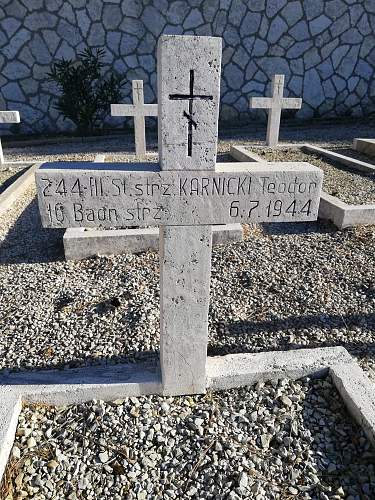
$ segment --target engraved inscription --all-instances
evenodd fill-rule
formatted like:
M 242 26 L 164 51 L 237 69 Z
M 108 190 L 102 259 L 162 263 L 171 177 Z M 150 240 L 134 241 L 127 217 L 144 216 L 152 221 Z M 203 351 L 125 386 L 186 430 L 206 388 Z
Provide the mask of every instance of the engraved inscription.
M 118 227 L 136 225 L 141 226 L 215 224 L 254 221 L 299 221 L 316 220 L 323 174 L 310 165 L 305 172 L 301 163 L 299 168 L 279 167 L 273 171 L 268 168 L 256 171 L 250 169 L 239 172 L 205 172 L 200 175 L 192 171 L 183 172 L 147 171 L 108 169 L 86 171 L 82 169 L 46 169 L 39 171 L 36 176 L 43 225 L 50 227 Z

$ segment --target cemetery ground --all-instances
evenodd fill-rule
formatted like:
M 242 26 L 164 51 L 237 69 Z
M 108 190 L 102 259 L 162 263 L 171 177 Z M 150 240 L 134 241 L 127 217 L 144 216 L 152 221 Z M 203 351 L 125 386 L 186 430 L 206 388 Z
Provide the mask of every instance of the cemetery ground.
M 348 414 L 330 378 L 315 380 L 281 381 L 256 386 L 184 397 L 145 396 L 106 403 L 99 401 L 57 408 L 46 405 L 26 405 L 21 412 L 15 443 L 0 495 L 14 491 L 13 498 L 191 498 L 322 499 L 331 498 L 370 499 L 375 497 L 374 449 Z M 325 220 L 314 223 L 247 225 L 245 241 L 213 248 L 208 355 L 337 346 L 345 346 L 375 383 L 375 225 L 338 230 Z M 157 358 L 159 343 L 159 260 L 157 252 L 88 259 L 80 262 L 64 262 L 61 231 L 41 229 L 34 187 L 30 188 L 0 219 L 0 367 L 4 373 L 58 367 L 69 373 L 69 368 Z M 130 159 L 131 138 L 114 139 L 6 150 L 8 161 L 93 160 L 97 153 L 108 153 L 111 158 Z M 330 148 L 349 148 L 353 138 L 370 136 L 373 129 L 365 125 L 339 125 L 283 130 L 283 141 L 290 143 L 311 143 Z M 324 187 L 362 203 L 375 202 L 374 179 L 309 156 L 308 162 L 321 161 L 326 178 Z M 219 141 L 219 161 L 228 161 L 230 144 L 260 143 L 265 131 L 250 134 L 227 135 Z M 289 160 L 294 153 L 288 150 L 275 153 Z M 155 151 L 156 142 L 148 144 Z

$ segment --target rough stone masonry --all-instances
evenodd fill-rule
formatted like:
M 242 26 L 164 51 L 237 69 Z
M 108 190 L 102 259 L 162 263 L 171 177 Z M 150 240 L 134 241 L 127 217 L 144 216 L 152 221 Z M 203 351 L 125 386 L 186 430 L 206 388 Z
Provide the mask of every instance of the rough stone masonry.
M 52 107 L 56 96 L 56 88 L 47 78 L 52 62 L 60 58 L 74 59 L 85 46 L 106 49 L 106 69 L 112 69 L 123 74 L 127 82 L 124 88 L 124 102 L 130 102 L 132 90 L 130 81 L 137 79 L 144 81 L 145 102 L 156 102 L 156 43 L 161 34 L 178 34 L 218 36 L 223 38 L 221 101 L 220 119 L 231 124 L 252 123 L 264 111 L 249 111 L 247 102 L 251 96 L 262 96 L 268 93 L 270 79 L 274 73 L 285 74 L 286 97 L 301 96 L 304 102 L 302 109 L 295 112 L 297 118 L 308 119 L 312 117 L 359 116 L 369 114 L 375 110 L 374 48 L 375 14 L 374 0 L 355 1 L 351 0 L 251 0 L 198 0 L 174 1 L 158 0 L 140 1 L 118 0 L 114 1 L 84 0 L 2 0 L 0 10 L 0 107 L 19 109 L 23 117 L 21 128 L 22 133 L 66 130 L 73 125 Z M 110 119 L 109 124 L 118 126 L 118 120 Z
M 220 70 L 221 39 L 205 37 L 162 36 L 158 48 L 159 72 L 159 157 L 160 165 L 139 164 L 59 163 L 42 165 L 36 175 L 39 204 L 43 225 L 47 227 L 101 226 L 110 227 L 129 225 L 129 217 L 133 217 L 133 225 L 160 225 L 160 310 L 160 358 L 164 394 L 179 394 L 205 392 L 206 386 L 207 335 L 212 237 L 211 224 L 232 222 L 267 221 L 290 222 L 315 220 L 317 216 L 323 175 L 321 170 L 308 164 L 223 164 L 215 167 L 216 157 Z

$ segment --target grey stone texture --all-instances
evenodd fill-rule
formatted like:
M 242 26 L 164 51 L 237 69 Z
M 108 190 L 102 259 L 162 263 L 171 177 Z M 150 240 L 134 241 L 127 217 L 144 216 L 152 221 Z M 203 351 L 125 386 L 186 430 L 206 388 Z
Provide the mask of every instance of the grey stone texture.
M 331 118 L 342 115 L 364 116 L 375 111 L 374 59 L 375 31 L 375 10 L 373 0 L 356 3 L 351 0 L 306 1 L 268 0 L 195 0 L 162 2 L 155 0 L 145 2 L 121 0 L 112 1 L 92 0 L 86 2 L 74 0 L 41 2 L 37 0 L 18 0 L 10 2 L 0 10 L 0 109 L 18 109 L 24 118 L 18 129 L 9 129 L 6 133 L 30 133 L 53 132 L 73 129 L 69 120 L 63 121 L 52 107 L 57 89 L 45 78 L 52 62 L 61 57 L 72 58 L 87 45 L 94 47 L 105 47 L 107 55 L 107 69 L 111 68 L 124 74 L 128 81 L 124 88 L 124 103 L 131 103 L 131 79 L 144 80 L 146 102 L 156 102 L 156 44 L 160 34 L 191 34 L 223 37 L 223 61 L 220 122 L 234 125 L 245 124 L 257 121 L 266 121 L 266 112 L 262 110 L 249 110 L 247 105 L 249 98 L 265 95 L 270 92 L 270 80 L 275 73 L 285 74 L 286 97 L 303 97 L 302 109 L 287 111 L 285 118 L 309 119 L 313 117 Z M 106 126 L 123 126 L 109 117 Z M 133 128 L 133 121 L 130 117 L 126 123 Z M 293 78 L 300 75 L 298 82 Z

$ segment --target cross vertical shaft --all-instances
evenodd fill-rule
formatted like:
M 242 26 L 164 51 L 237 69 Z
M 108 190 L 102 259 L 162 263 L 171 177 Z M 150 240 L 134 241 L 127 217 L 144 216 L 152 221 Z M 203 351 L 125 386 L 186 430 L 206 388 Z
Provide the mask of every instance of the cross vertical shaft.
M 269 115 L 268 118 L 267 129 L 266 144 L 272 148 L 278 144 L 281 115 L 282 103 L 284 84 L 284 75 L 274 75 L 272 82 L 272 89 L 271 87 L 273 106 L 268 110 Z
M 206 388 L 206 370 L 209 297 L 211 270 L 212 226 L 160 226 L 160 351 L 163 391 L 168 394 L 203 393 Z M 159 154 L 161 170 L 215 170 L 217 136 L 210 137 L 210 131 L 217 131 L 220 74 L 221 40 L 213 37 L 165 36 L 159 42 L 158 51 Z M 204 88 L 205 92 L 194 94 L 195 84 Z M 186 87 L 187 75 L 189 79 L 189 94 L 180 92 Z M 188 133 L 186 137 L 186 117 L 188 121 Z M 185 105 L 188 100 L 188 114 Z M 194 100 L 197 112 L 193 108 Z
M 136 110 L 134 117 L 135 139 L 135 147 L 137 156 L 142 156 L 146 154 L 146 147 L 145 124 L 145 120 L 144 115 L 141 114 L 142 108 L 144 104 L 143 80 L 132 80 L 132 88 L 133 102 L 135 106 Z

